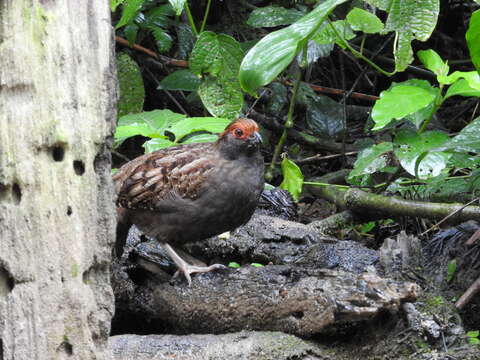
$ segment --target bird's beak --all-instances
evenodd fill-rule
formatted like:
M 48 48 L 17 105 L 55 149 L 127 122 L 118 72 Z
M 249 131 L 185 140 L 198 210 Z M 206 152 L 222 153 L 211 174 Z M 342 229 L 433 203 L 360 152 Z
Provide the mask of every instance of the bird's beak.
M 249 137 L 249 141 L 254 144 L 258 144 L 262 142 L 262 138 L 260 134 L 256 131 Z

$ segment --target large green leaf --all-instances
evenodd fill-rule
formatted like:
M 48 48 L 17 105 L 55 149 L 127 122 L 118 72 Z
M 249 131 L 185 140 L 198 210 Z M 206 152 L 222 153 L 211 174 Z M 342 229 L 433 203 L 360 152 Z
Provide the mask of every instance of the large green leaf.
M 309 13 L 293 24 L 283 29 L 271 33 L 260 40 L 247 54 L 243 60 L 240 69 L 239 77 L 242 88 L 247 92 L 253 94 L 260 87 L 269 83 L 281 72 L 289 65 L 295 56 L 301 49 L 304 43 L 319 27 L 325 19 L 328 14 L 338 5 L 347 0 L 326 0 Z
M 380 171 L 385 168 L 388 164 L 388 153 L 393 151 L 393 147 L 392 143 L 388 142 L 382 142 L 384 143 L 377 144 L 365 149 L 360 152 L 356 161 L 355 160 L 354 169 L 350 173 L 348 177 L 351 178 L 358 176 L 374 173 Z
M 126 115 L 120 118 L 115 133 L 115 139 L 117 144 L 122 142 L 125 139 L 132 136 L 140 135 L 151 138 L 162 137 L 164 136 L 164 131 L 172 124 L 185 118 L 186 116 L 182 114 L 173 113 L 171 110 L 155 110 L 153 111 Z
M 133 20 L 140 9 L 144 1 L 145 0 L 127 0 L 123 5 L 122 15 L 119 21 L 115 27 L 117 29 L 123 26 L 124 26 Z
M 146 153 L 150 153 L 154 151 L 176 145 L 175 143 L 168 139 L 168 137 L 163 137 L 159 138 L 154 138 L 145 142 L 142 146 L 144 147 Z
M 302 17 L 305 14 L 295 9 L 287 9 L 282 7 L 276 6 L 265 6 L 267 7 L 258 8 L 253 11 L 250 15 L 246 23 L 251 26 L 256 28 L 267 27 L 274 27 L 284 25 L 288 25 L 296 21 Z
M 243 57 L 243 51 L 239 43 L 233 37 L 223 34 L 218 34 L 208 31 L 204 31 L 199 37 L 192 51 L 189 61 L 190 70 L 196 75 L 209 74 L 218 77 L 236 78 L 238 74 L 238 70 Z
M 194 74 L 188 70 L 184 69 L 175 71 L 164 78 L 159 84 L 158 89 L 163 90 L 174 90 L 193 91 L 197 90 L 201 82 L 199 77 Z
M 441 151 L 452 151 L 468 153 L 472 153 L 477 155 L 480 154 L 480 116 L 474 120 L 468 125 L 464 128 L 455 136 L 444 144 L 434 150 Z
M 431 71 L 437 75 L 443 76 L 447 75 L 449 71 L 449 67 L 434 50 L 431 49 L 427 50 L 421 50 L 417 52 L 417 56 L 427 69 Z
M 212 115 L 220 117 L 233 118 L 237 116 L 243 105 L 243 96 L 238 79 L 239 66 L 243 56 L 243 51 L 239 43 L 230 36 L 206 31 L 201 34 L 195 45 L 190 58 L 190 68 L 193 73 L 199 75 L 206 74 L 198 89 L 198 93 L 205 107 Z
M 419 134 L 413 131 L 407 130 L 402 130 L 397 135 L 394 142 L 396 146 L 394 151 L 402 166 L 410 175 L 417 176 L 422 179 L 438 176 L 445 167 L 451 154 L 439 151 L 430 151 L 436 148 L 447 142 L 449 138 L 447 134 L 437 131 L 432 131 Z
M 298 201 L 301 194 L 304 178 L 302 173 L 299 167 L 295 163 L 291 161 L 287 158 L 282 159 L 281 167 L 283 176 L 283 180 L 281 184 L 280 183 L 280 188 L 289 191 L 293 198 Z
M 214 116 L 232 119 L 237 117 L 242 108 L 244 100 L 243 98 L 243 94 L 236 79 L 230 80 L 232 79 L 217 78 L 210 76 L 206 76 L 198 88 L 198 92 L 203 104 L 210 114 Z
M 384 29 L 384 25 L 380 19 L 376 15 L 369 12 L 365 10 L 355 7 L 347 14 L 346 19 L 351 26 L 353 30 L 371 34 L 380 32 Z
M 175 142 L 179 142 L 188 134 L 200 131 L 205 131 L 213 133 L 221 133 L 230 122 L 230 120 L 222 118 L 208 117 L 193 117 L 181 120 L 174 123 L 167 130 L 175 135 Z
M 396 37 L 394 47 L 394 51 L 396 66 L 395 71 L 403 71 L 413 60 L 413 53 L 410 42 L 414 39 L 425 41 L 429 38 L 435 27 L 437 22 L 439 11 L 439 0 L 418 0 L 414 1 L 408 0 L 364 0 L 367 2 L 389 13 L 385 27 L 385 31 L 396 31 Z
M 472 61 L 478 72 L 480 73 L 480 10 L 476 10 L 471 16 L 468 29 L 466 33 L 466 39 Z
M 124 53 L 120 53 L 117 57 L 117 73 L 119 85 L 120 95 L 118 103 L 118 118 L 128 114 L 141 112 L 143 108 L 145 93 L 143 81 L 139 67 L 135 61 L 130 58 L 130 56 Z
M 372 118 L 375 123 L 373 130 L 377 130 L 381 129 L 390 123 L 393 119 L 402 119 L 430 105 L 438 95 L 438 89 L 431 86 L 426 80 L 421 80 L 413 79 L 402 83 L 395 84 L 389 89 L 380 93 L 380 99 L 376 101 L 372 111 Z

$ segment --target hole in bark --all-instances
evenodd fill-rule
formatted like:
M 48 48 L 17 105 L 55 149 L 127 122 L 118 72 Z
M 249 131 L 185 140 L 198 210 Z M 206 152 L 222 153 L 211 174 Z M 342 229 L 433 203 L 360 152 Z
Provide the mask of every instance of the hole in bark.
M 3 352 L 3 341 L 0 337 L 0 360 L 3 360 L 4 359 Z
M 53 147 L 52 152 L 52 156 L 54 160 L 58 162 L 63 161 L 65 153 L 65 151 L 63 147 L 59 145 L 57 145 Z
M 66 340 L 64 340 L 60 345 L 57 350 L 57 352 L 61 352 L 65 353 L 70 356 L 73 354 L 73 346 Z M 66 338 L 66 336 L 63 337 Z
M 0 267 L 0 296 L 6 296 L 14 289 L 15 283 L 14 279 L 8 271 L 2 267 Z
M 21 189 L 18 183 L 14 183 L 12 187 L 12 191 L 13 199 L 15 203 L 15 204 L 19 204 L 21 200 L 22 194 Z
M 293 313 L 292 312 L 292 316 L 298 319 L 299 319 L 303 318 L 304 314 L 304 312 L 302 311 L 298 311 Z
M 101 153 L 97 153 L 94 160 L 94 169 L 95 173 L 99 174 L 101 171 L 103 164 Z
M 88 270 L 84 272 L 83 271 L 82 277 L 83 283 L 88 285 L 90 282 L 90 271 Z
M 76 174 L 80 176 L 84 174 L 85 170 L 85 166 L 82 160 L 76 160 L 73 162 L 73 166 Z
M 70 216 L 71 215 L 73 211 L 71 206 L 67 206 L 67 215 Z

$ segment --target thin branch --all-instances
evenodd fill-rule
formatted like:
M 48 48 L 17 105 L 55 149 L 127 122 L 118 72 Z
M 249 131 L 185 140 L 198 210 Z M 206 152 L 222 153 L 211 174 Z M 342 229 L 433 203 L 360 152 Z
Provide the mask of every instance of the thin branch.
M 470 301 L 476 294 L 480 292 L 480 276 L 465 292 L 457 301 L 454 306 L 458 309 L 463 309 Z
M 119 36 L 115 36 L 115 41 L 119 44 L 123 46 L 128 47 L 161 61 L 167 65 L 180 67 L 184 68 L 188 68 L 188 62 L 184 60 L 174 59 L 158 54 L 153 51 L 142 46 L 137 44 L 131 44 L 125 39 Z

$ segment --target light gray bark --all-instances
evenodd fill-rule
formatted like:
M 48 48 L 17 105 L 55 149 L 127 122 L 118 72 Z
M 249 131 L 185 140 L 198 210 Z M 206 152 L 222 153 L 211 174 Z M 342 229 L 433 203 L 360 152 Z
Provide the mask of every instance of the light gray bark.
M 116 91 L 111 29 L 108 1 L 0 0 L 0 360 L 41 359 L 109 359 L 106 347 L 113 308 L 113 298 L 109 280 L 109 269 L 115 222 L 108 144 L 114 127 Z

